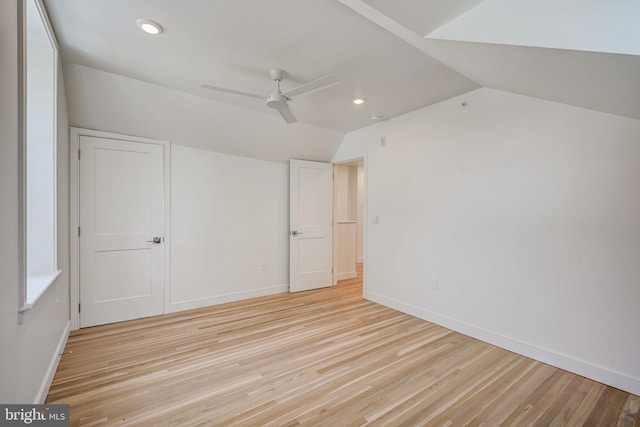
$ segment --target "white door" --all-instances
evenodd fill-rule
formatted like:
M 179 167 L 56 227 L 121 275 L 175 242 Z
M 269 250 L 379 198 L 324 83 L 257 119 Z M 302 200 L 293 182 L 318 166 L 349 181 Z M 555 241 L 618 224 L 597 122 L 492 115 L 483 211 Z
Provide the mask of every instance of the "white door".
M 164 310 L 164 145 L 86 136 L 80 136 L 79 184 L 80 264 L 80 326 L 85 327 L 162 314 Z
M 290 160 L 290 292 L 302 291 L 331 286 L 333 282 L 332 273 L 332 250 L 333 190 L 333 169 L 331 164 L 327 163 L 297 160 Z

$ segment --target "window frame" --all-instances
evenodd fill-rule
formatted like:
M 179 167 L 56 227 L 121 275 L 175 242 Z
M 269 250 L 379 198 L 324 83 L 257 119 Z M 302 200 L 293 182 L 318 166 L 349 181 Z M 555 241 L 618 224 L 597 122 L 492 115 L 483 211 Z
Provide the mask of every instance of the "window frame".
M 20 272 L 18 298 L 18 324 L 23 323 L 25 314 L 39 301 L 41 297 L 55 282 L 62 271 L 58 269 L 57 246 L 58 223 L 57 212 L 57 163 L 58 137 L 57 118 L 59 50 L 56 39 L 42 0 L 20 0 L 19 7 L 19 83 L 19 102 L 18 107 L 19 119 L 19 192 L 21 199 L 19 217 L 19 266 Z M 46 92 L 51 98 L 51 116 L 46 121 L 50 120 L 52 152 L 51 158 L 46 158 L 46 163 L 51 162 L 51 175 L 44 178 L 51 181 L 51 201 L 51 220 L 51 235 L 46 237 L 45 244 L 50 245 L 51 270 L 37 275 L 29 275 L 28 236 L 28 161 L 29 127 L 28 116 L 29 99 L 28 86 L 28 69 L 29 65 L 28 44 L 29 32 L 35 16 L 28 8 L 33 7 L 39 17 L 37 25 L 43 24 L 37 30 L 40 34 L 40 40 L 48 41 L 49 45 L 44 44 L 45 49 L 51 48 L 51 72 L 46 74 L 42 79 L 50 79 L 51 92 Z M 46 143 L 50 141 L 47 136 Z

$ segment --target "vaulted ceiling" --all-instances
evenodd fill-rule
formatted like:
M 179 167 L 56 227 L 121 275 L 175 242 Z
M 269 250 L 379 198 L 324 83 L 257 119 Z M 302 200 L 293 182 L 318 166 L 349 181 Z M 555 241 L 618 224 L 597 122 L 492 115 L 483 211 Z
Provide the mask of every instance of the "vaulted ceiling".
M 159 85 L 234 106 L 236 112 L 250 110 L 280 118 L 275 111 L 267 108 L 262 100 L 201 89 L 200 82 L 252 93 L 268 95 L 274 87 L 268 71 L 273 68 L 285 69 L 291 77 L 281 84 L 285 90 L 331 73 L 341 81 L 339 85 L 292 100 L 290 106 L 301 123 L 286 126 L 314 125 L 343 133 L 372 124 L 372 114 L 390 118 L 484 86 L 615 114 L 640 119 L 640 3 L 621 0 L 565 0 L 560 3 L 549 0 L 269 0 L 45 0 L 66 63 L 77 64 Z M 164 27 L 164 33 L 155 37 L 145 34 L 135 25 L 138 18 L 154 19 Z M 351 101 L 359 96 L 366 102 L 358 107 Z

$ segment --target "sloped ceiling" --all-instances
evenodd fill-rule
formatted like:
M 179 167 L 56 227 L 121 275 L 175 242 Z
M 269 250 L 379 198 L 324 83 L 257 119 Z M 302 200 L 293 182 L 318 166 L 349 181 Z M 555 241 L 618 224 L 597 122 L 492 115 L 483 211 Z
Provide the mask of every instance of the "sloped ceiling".
M 426 32 L 418 34 L 409 28 L 416 28 L 415 17 L 404 17 L 398 12 L 382 15 L 370 5 L 383 3 L 386 8 L 402 8 L 399 4 L 390 0 L 339 0 L 368 19 L 478 84 L 483 86 L 623 116 L 640 119 L 640 3 L 621 0 L 566 0 L 560 3 L 552 0 L 487 0 L 479 3 L 434 31 L 425 26 Z M 392 15 L 399 17 L 402 21 L 390 19 Z
M 100 81 L 108 78 L 86 70 L 92 69 L 150 84 L 143 90 L 152 91 L 153 85 L 190 95 L 183 100 L 192 108 L 212 110 L 205 122 L 197 124 L 199 141 L 216 141 L 217 117 L 224 117 L 225 135 L 231 135 L 235 126 L 240 136 L 222 149 L 212 142 L 209 148 L 249 156 L 284 161 L 296 142 L 309 136 L 308 141 L 322 140 L 327 135 L 327 148 L 297 152 L 296 156 L 328 161 L 344 133 L 373 124 L 371 115 L 390 118 L 484 86 L 610 113 L 640 119 L 640 26 L 636 25 L 640 12 L 640 3 L 623 0 L 565 0 L 561 5 L 549 0 L 325 0 L 306 2 L 295 0 L 81 0 L 44 0 L 60 45 L 64 62 L 83 86 L 67 79 L 73 93 L 68 102 L 83 103 L 70 109 L 72 124 L 81 125 L 97 93 L 85 76 L 90 74 Z M 268 73 L 271 68 L 284 68 L 291 76 L 282 85 L 284 90 L 331 73 L 341 81 L 340 85 L 293 100 L 290 105 L 300 123 L 288 125 L 260 100 L 201 89 L 200 82 L 267 96 L 274 87 Z M 134 25 L 137 18 L 149 18 L 162 23 L 165 32 L 157 37 L 144 34 Z M 254 149 L 255 140 L 265 140 L 265 135 L 273 135 L 261 150 Z M 357 107 L 350 101 L 359 96 L 367 102 Z M 274 132 L 280 127 L 295 127 L 296 131 Z M 271 147 L 279 154 L 275 157 L 266 155 Z
M 634 55 L 640 55 L 640 2 L 624 0 L 538 0 L 534 1 L 512 0 L 487 0 L 478 6 L 459 15 L 443 26 L 419 34 L 426 34 L 428 38 L 548 48 Z
M 267 96 L 273 91 L 274 84 L 269 75 L 270 68 L 282 68 L 291 77 L 281 83 L 284 90 L 329 74 L 335 75 L 342 84 L 293 100 L 290 107 L 301 122 L 345 132 L 371 124 L 370 114 L 392 117 L 476 88 L 478 85 L 431 57 L 422 53 L 335 1 L 263 0 L 220 1 L 204 0 L 50 0 L 46 3 L 62 47 L 64 61 L 161 85 L 211 99 L 237 105 L 279 117 L 275 111 L 266 108 L 262 100 L 225 94 L 202 89 L 200 83 L 204 83 Z M 164 33 L 158 36 L 150 36 L 141 32 L 135 24 L 138 18 L 154 19 L 164 27 Z M 366 103 L 359 107 L 350 102 L 357 97 L 365 98 Z

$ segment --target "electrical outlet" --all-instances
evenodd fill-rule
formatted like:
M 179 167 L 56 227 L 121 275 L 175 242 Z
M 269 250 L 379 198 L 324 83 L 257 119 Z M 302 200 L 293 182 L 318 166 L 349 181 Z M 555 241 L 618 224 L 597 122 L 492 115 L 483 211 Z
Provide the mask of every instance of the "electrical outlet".
M 264 261 L 260 261 L 258 266 L 260 271 L 264 271 L 266 266 L 265 262 Z
M 433 278 L 432 281 L 432 289 L 438 289 L 439 283 L 438 284 L 438 280 L 437 278 Z
M 373 215 L 372 218 L 372 223 L 375 224 L 380 224 L 380 217 L 377 215 Z

